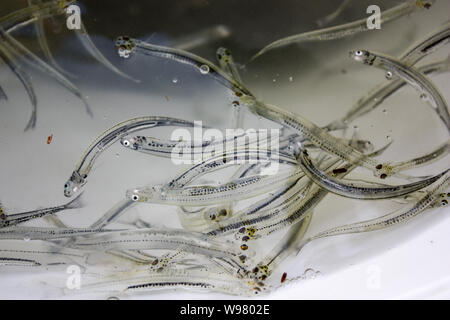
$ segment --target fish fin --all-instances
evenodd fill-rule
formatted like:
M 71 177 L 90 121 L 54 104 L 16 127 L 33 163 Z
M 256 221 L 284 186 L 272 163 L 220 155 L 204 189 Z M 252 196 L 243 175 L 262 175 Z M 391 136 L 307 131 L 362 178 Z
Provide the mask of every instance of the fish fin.
M 23 61 L 33 68 L 37 69 L 53 78 L 64 87 L 70 91 L 74 95 L 81 99 L 85 106 L 87 113 L 93 118 L 93 114 L 91 109 L 85 98 L 77 87 L 68 79 L 62 74 L 49 65 L 29 50 L 13 37 L 7 33 L 0 29 L 0 33 L 10 46 L 9 50 L 19 57 Z M 23 54 L 18 53 L 22 52 Z
M 95 45 L 90 37 L 87 32 L 83 24 L 81 26 L 81 30 L 75 30 L 76 35 L 85 48 L 95 59 L 101 63 L 106 67 L 117 74 L 132 81 L 136 83 L 140 83 L 142 81 L 135 79 L 121 71 L 110 62 L 99 50 Z
M 12 52 L 10 52 L 6 46 L 0 45 L 0 57 L 8 66 L 11 70 L 18 78 L 21 82 L 25 89 L 29 97 L 30 101 L 32 105 L 32 113 L 28 122 L 27 126 L 25 128 L 25 132 L 29 129 L 34 129 L 36 124 L 37 110 L 37 98 L 29 75 L 21 69 L 20 65 L 19 65 L 14 61 Z
M 55 69 L 61 73 L 72 78 L 77 78 L 75 75 L 63 69 L 58 63 L 54 57 L 49 47 L 47 39 L 45 35 L 45 31 L 42 19 L 39 19 L 39 20 L 35 22 L 35 29 L 36 31 L 39 44 L 40 47 L 45 56 Z

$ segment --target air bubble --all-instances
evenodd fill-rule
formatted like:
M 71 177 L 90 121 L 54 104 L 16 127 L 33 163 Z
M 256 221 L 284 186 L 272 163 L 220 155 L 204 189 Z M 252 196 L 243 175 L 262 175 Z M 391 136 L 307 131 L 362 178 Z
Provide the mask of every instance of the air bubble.
M 172 83 L 176 84 L 177 82 L 178 84 L 178 79 L 177 78 L 173 78 L 172 81 Z
M 293 77 L 291 75 L 289 78 L 290 83 L 291 82 L 293 82 Z
M 314 269 L 310 268 L 309 268 L 305 270 L 303 274 L 303 278 L 306 279 L 312 279 L 316 277 L 317 273 Z
M 200 66 L 200 72 L 203 74 L 208 74 L 210 70 L 209 66 L 207 65 L 204 65 Z

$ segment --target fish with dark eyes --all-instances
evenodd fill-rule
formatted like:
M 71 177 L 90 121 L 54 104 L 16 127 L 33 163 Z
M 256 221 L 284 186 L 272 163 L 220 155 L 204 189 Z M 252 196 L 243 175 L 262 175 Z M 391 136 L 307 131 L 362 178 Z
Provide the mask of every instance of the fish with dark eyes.
M 433 183 L 446 174 L 450 169 L 432 177 L 419 181 L 402 185 L 374 186 L 349 182 L 336 178 L 322 171 L 313 164 L 307 152 L 305 150 L 298 152 L 297 159 L 299 160 L 299 164 L 305 174 L 315 183 L 321 187 L 331 192 L 344 197 L 363 200 L 385 199 L 399 197 L 416 191 L 424 188 Z
M 349 56 L 354 60 L 363 64 L 376 67 L 396 75 L 414 88 L 419 94 L 422 100 L 427 101 L 434 108 L 441 119 L 446 126 L 448 131 L 450 132 L 450 117 L 447 104 L 444 98 L 440 92 L 430 79 L 413 67 L 409 66 L 397 59 L 383 54 L 365 50 L 357 50 L 353 51 L 350 51 Z
M 30 211 L 26 212 L 9 214 L 5 214 L 0 205 L 0 228 L 11 227 L 28 221 L 46 216 L 55 214 L 62 211 L 67 210 L 81 208 L 83 205 L 82 199 L 81 197 L 82 193 L 75 198 L 71 201 L 63 205 Z
M 355 21 L 336 26 L 315 30 L 307 32 L 286 37 L 275 41 L 266 46 L 251 58 L 251 61 L 265 53 L 274 49 L 286 46 L 292 44 L 296 44 L 309 41 L 322 41 L 339 39 L 369 30 L 367 18 L 363 18 Z M 420 9 L 429 9 L 434 4 L 435 0 L 408 0 L 398 5 L 380 13 L 380 24 L 386 23 L 400 18 Z
M 388 82 L 384 82 L 368 92 L 368 93 L 358 100 L 344 116 L 338 120 L 333 121 L 324 128 L 330 131 L 347 128 L 349 123 L 376 109 L 385 102 L 387 98 L 388 98 L 397 92 L 407 84 L 403 79 L 397 76 L 392 76 L 392 81 Z M 417 68 L 418 71 L 428 76 L 441 74 L 450 70 L 450 56 L 445 59 L 442 59 L 425 64 Z M 392 74 L 389 70 L 386 72 Z
M 445 174 L 432 184 L 422 190 L 421 194 L 417 200 L 409 204 L 405 207 L 394 211 L 383 216 L 377 218 L 331 228 L 318 233 L 304 240 L 298 247 L 298 252 L 302 250 L 307 244 L 316 239 L 327 237 L 347 234 L 369 232 L 383 229 L 406 222 L 420 214 L 422 214 L 429 209 L 448 205 L 448 193 L 442 192 L 449 188 L 450 178 L 450 173 L 448 170 L 446 174 Z

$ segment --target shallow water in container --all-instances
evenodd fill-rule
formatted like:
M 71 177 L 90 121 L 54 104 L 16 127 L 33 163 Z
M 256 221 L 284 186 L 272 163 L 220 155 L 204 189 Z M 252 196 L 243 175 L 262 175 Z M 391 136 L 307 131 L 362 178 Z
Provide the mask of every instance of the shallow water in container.
M 222 130 L 230 128 L 233 112 L 228 93 L 222 85 L 188 66 L 170 60 L 135 54 L 127 59 L 120 58 L 114 45 L 117 36 L 126 35 L 155 44 L 170 46 L 182 38 L 215 25 L 223 25 L 230 34 L 188 50 L 215 63 L 216 49 L 222 46 L 230 49 L 239 68 L 243 82 L 258 99 L 301 115 L 321 127 L 340 117 L 360 98 L 385 79 L 385 73 L 377 68 L 362 65 L 349 58 L 349 50 L 366 49 L 397 56 L 414 43 L 449 20 L 450 0 L 437 1 L 429 10 L 421 10 L 381 26 L 380 30 L 366 31 L 344 39 L 296 44 L 273 50 L 250 62 L 251 57 L 266 45 L 280 38 L 318 28 L 316 21 L 334 11 L 340 1 L 246 1 L 225 1 L 211 2 L 199 0 L 155 2 L 133 0 L 125 3 L 118 1 L 78 1 L 82 20 L 96 46 L 109 61 L 123 72 L 142 82 L 136 83 L 121 77 L 92 58 L 71 30 L 67 30 L 65 18 L 46 19 L 44 24 L 51 50 L 59 64 L 77 77 L 70 78 L 86 98 L 93 111 L 93 117 L 87 115 L 83 102 L 44 73 L 21 64 L 30 77 L 38 100 L 36 129 L 24 131 L 31 109 L 31 104 L 22 84 L 4 63 L 0 68 L 0 85 L 8 96 L 7 100 L 0 100 L 0 200 L 6 214 L 45 208 L 66 203 L 62 188 L 85 150 L 96 137 L 117 123 L 140 116 L 164 116 L 202 122 L 208 126 Z M 444 207 L 430 210 L 406 223 L 379 231 L 326 238 L 314 241 L 282 263 L 272 276 L 278 280 L 285 271 L 288 280 L 263 298 L 275 299 L 330 298 L 450 298 L 450 271 L 449 209 Z M 378 158 L 382 161 L 400 161 L 423 155 L 448 139 L 445 127 L 437 115 L 411 87 L 405 86 L 375 110 L 351 123 L 345 133 L 347 140 L 355 134 L 361 139 L 370 140 L 377 149 L 392 141 L 391 147 Z M 87 228 L 120 200 L 124 199 L 126 190 L 140 186 L 166 183 L 188 166 L 175 165 L 168 159 L 128 150 L 117 142 L 101 154 L 95 163 L 84 190 L 82 207 L 56 214 L 64 224 L 73 228 Z M 197 299 L 228 298 L 226 294 L 184 289 L 130 293 L 101 293 L 67 288 L 67 266 L 23 267 L 0 266 L 0 298 L 65 299 L 95 298 L 100 299 Z M 306 238 L 331 227 L 381 216 L 401 206 L 390 200 L 364 201 L 328 194 L 316 208 Z M 176 206 L 139 203 L 107 227 L 113 229 L 130 228 L 130 223 L 140 219 L 157 228 L 181 228 Z M 338 25 L 368 16 L 366 9 L 374 1 L 351 1 L 350 5 L 330 25 Z M 35 30 L 31 24 L 10 34 L 40 57 L 45 57 L 38 44 Z M 427 166 L 404 172 L 416 176 L 436 174 L 448 168 L 448 157 Z M 128 262 L 92 256 L 89 261 L 95 267 L 106 265 L 110 271 L 128 269 Z M 279 128 L 276 124 L 244 111 L 244 128 Z M 260 255 L 267 251 L 288 229 L 251 243 Z M 448 87 L 450 74 L 444 73 L 431 78 L 446 100 L 450 99 Z M 0 17 L 27 6 L 27 1 L 8 1 L 0 3 Z M 173 128 L 156 128 L 138 133 L 167 140 Z M 447 57 L 450 49 L 448 44 L 419 63 Z M 202 184 L 225 183 L 226 176 L 211 174 L 201 179 Z M 40 218 L 27 222 L 25 226 L 52 227 L 49 219 Z M 368 170 L 359 169 L 351 176 L 362 179 L 373 176 Z M 401 1 L 377 1 L 383 11 Z M 12 241 L 0 240 L 0 250 L 7 250 Z M 22 247 L 34 241 L 24 238 Z

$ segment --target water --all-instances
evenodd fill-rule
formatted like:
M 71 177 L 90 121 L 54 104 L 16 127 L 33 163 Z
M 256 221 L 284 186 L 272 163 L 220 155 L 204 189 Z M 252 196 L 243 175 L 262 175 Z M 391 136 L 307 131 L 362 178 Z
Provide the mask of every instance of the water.
M 441 1 L 427 12 L 416 13 L 385 25 L 380 29 L 334 41 L 304 43 L 274 50 L 249 63 L 250 58 L 265 45 L 282 37 L 317 28 L 316 21 L 334 10 L 336 1 L 322 1 L 303 4 L 297 2 L 251 1 L 237 5 L 223 0 L 212 3 L 189 1 L 182 3 L 159 3 L 152 7 L 146 1 L 130 1 L 125 5 L 121 1 L 95 2 L 81 1 L 82 18 L 94 42 L 105 57 L 117 68 L 142 82 L 137 84 L 116 74 L 92 58 L 72 31 L 66 29 L 64 19 L 44 22 L 52 52 L 61 66 L 77 78 L 67 78 L 78 87 L 93 109 L 94 117 L 89 117 L 79 99 L 43 72 L 24 66 L 34 87 L 38 101 L 36 129 L 23 132 L 32 107 L 22 84 L 4 64 L 0 69 L 0 85 L 9 99 L 0 101 L 0 145 L 2 152 L 0 179 L 1 209 L 7 214 L 29 211 L 64 204 L 63 186 L 86 148 L 103 131 L 122 121 L 139 116 L 154 115 L 197 120 L 212 128 L 226 129 L 230 127 L 233 104 L 229 100 L 229 94 L 220 83 L 211 80 L 211 69 L 203 64 L 197 70 L 176 62 L 133 54 L 127 60 L 119 57 L 112 41 L 122 34 L 157 44 L 166 45 L 215 25 L 223 25 L 230 31 L 228 36 L 207 42 L 188 50 L 214 62 L 217 47 L 226 46 L 232 53 L 245 84 L 259 99 L 301 115 L 322 126 L 338 118 L 371 89 L 385 80 L 385 72 L 352 62 L 348 57 L 349 50 L 365 48 L 394 56 L 448 20 L 449 2 Z M 289 268 L 289 278 L 304 277 L 313 281 L 293 283 L 293 292 L 283 297 L 309 297 L 318 292 L 324 297 L 330 297 L 324 288 L 343 276 L 347 284 L 339 296 L 376 297 L 392 297 L 437 281 L 447 273 L 448 262 L 433 265 L 433 275 L 416 274 L 406 262 L 415 261 L 417 246 L 429 261 L 439 261 L 448 248 L 448 236 L 442 234 L 449 222 L 443 214 L 449 208 L 444 208 L 435 214 L 419 218 L 406 226 L 371 234 L 339 237 L 314 242 L 281 268 Z M 85 229 L 123 198 L 126 190 L 134 187 L 165 183 L 182 170 L 167 159 L 134 152 L 116 143 L 97 159 L 86 184 L 82 207 L 56 214 L 63 225 Z M 371 141 L 376 149 L 393 140 L 391 148 L 382 156 L 383 160 L 398 161 L 420 156 L 446 140 L 447 134 L 435 112 L 419 99 L 413 89 L 406 88 L 384 101 L 380 109 L 350 123 L 345 137 L 357 136 Z M 372 202 L 356 201 L 330 195 L 317 207 L 307 235 L 312 235 L 329 227 L 379 216 L 391 211 L 397 205 L 389 201 Z M 61 298 L 60 288 L 67 280 L 66 265 L 51 266 L 40 278 L 49 283 L 46 297 L 28 269 L 5 269 L 0 278 L 0 297 Z M 140 204 L 130 209 L 113 224 L 111 228 L 127 228 L 140 219 L 153 226 L 179 228 L 182 224 L 174 206 Z M 365 266 L 373 258 L 387 270 L 403 269 L 404 278 L 385 281 L 377 296 L 358 284 L 363 281 L 349 268 L 350 264 Z M 113 256 L 89 257 L 95 271 L 127 270 L 132 264 Z M 45 60 L 32 26 L 13 32 L 16 39 Z M 352 4 L 333 24 L 341 24 L 366 16 L 366 7 L 374 1 L 359 1 Z M 278 127 L 261 117 L 255 116 L 245 111 L 245 128 Z M 285 233 L 280 232 L 260 241 L 258 256 L 270 249 Z M 444 160 L 410 173 L 416 175 L 435 174 L 449 164 Z M 0 3 L 0 17 L 24 7 L 24 3 L 7 0 Z M 444 74 L 431 78 L 447 100 L 449 75 Z M 138 133 L 162 139 L 170 137 L 173 128 L 163 128 Z M 202 184 L 208 185 L 227 181 L 227 174 L 204 177 Z M 175 295 L 190 298 L 227 295 L 181 291 Z M 46 219 L 36 219 L 25 226 L 54 227 L 57 222 Z M 236 246 L 250 255 L 255 242 L 236 242 Z M 436 238 L 434 252 L 424 248 L 422 238 Z M 448 56 L 448 45 L 432 55 L 427 61 Z M 166 252 L 148 252 L 149 257 L 138 256 L 150 263 Z M 20 247 L 38 243 L 27 236 L 20 239 Z M 397 259 L 387 252 L 388 247 L 400 247 Z M 379 1 L 382 9 L 394 6 L 396 1 Z M 355 174 L 361 179 L 371 179 L 364 170 Z M 169 291 L 155 296 L 171 299 L 174 293 Z M 317 282 L 315 270 L 320 270 L 325 275 Z M 1 244 L 2 248 L 14 246 L 13 240 Z M 409 289 L 402 289 L 402 283 L 407 281 Z M 282 290 L 270 296 L 284 295 Z M 74 258 L 73 264 L 82 263 Z M 63 297 L 70 298 L 74 291 Z M 51 262 L 60 263 L 56 257 Z

